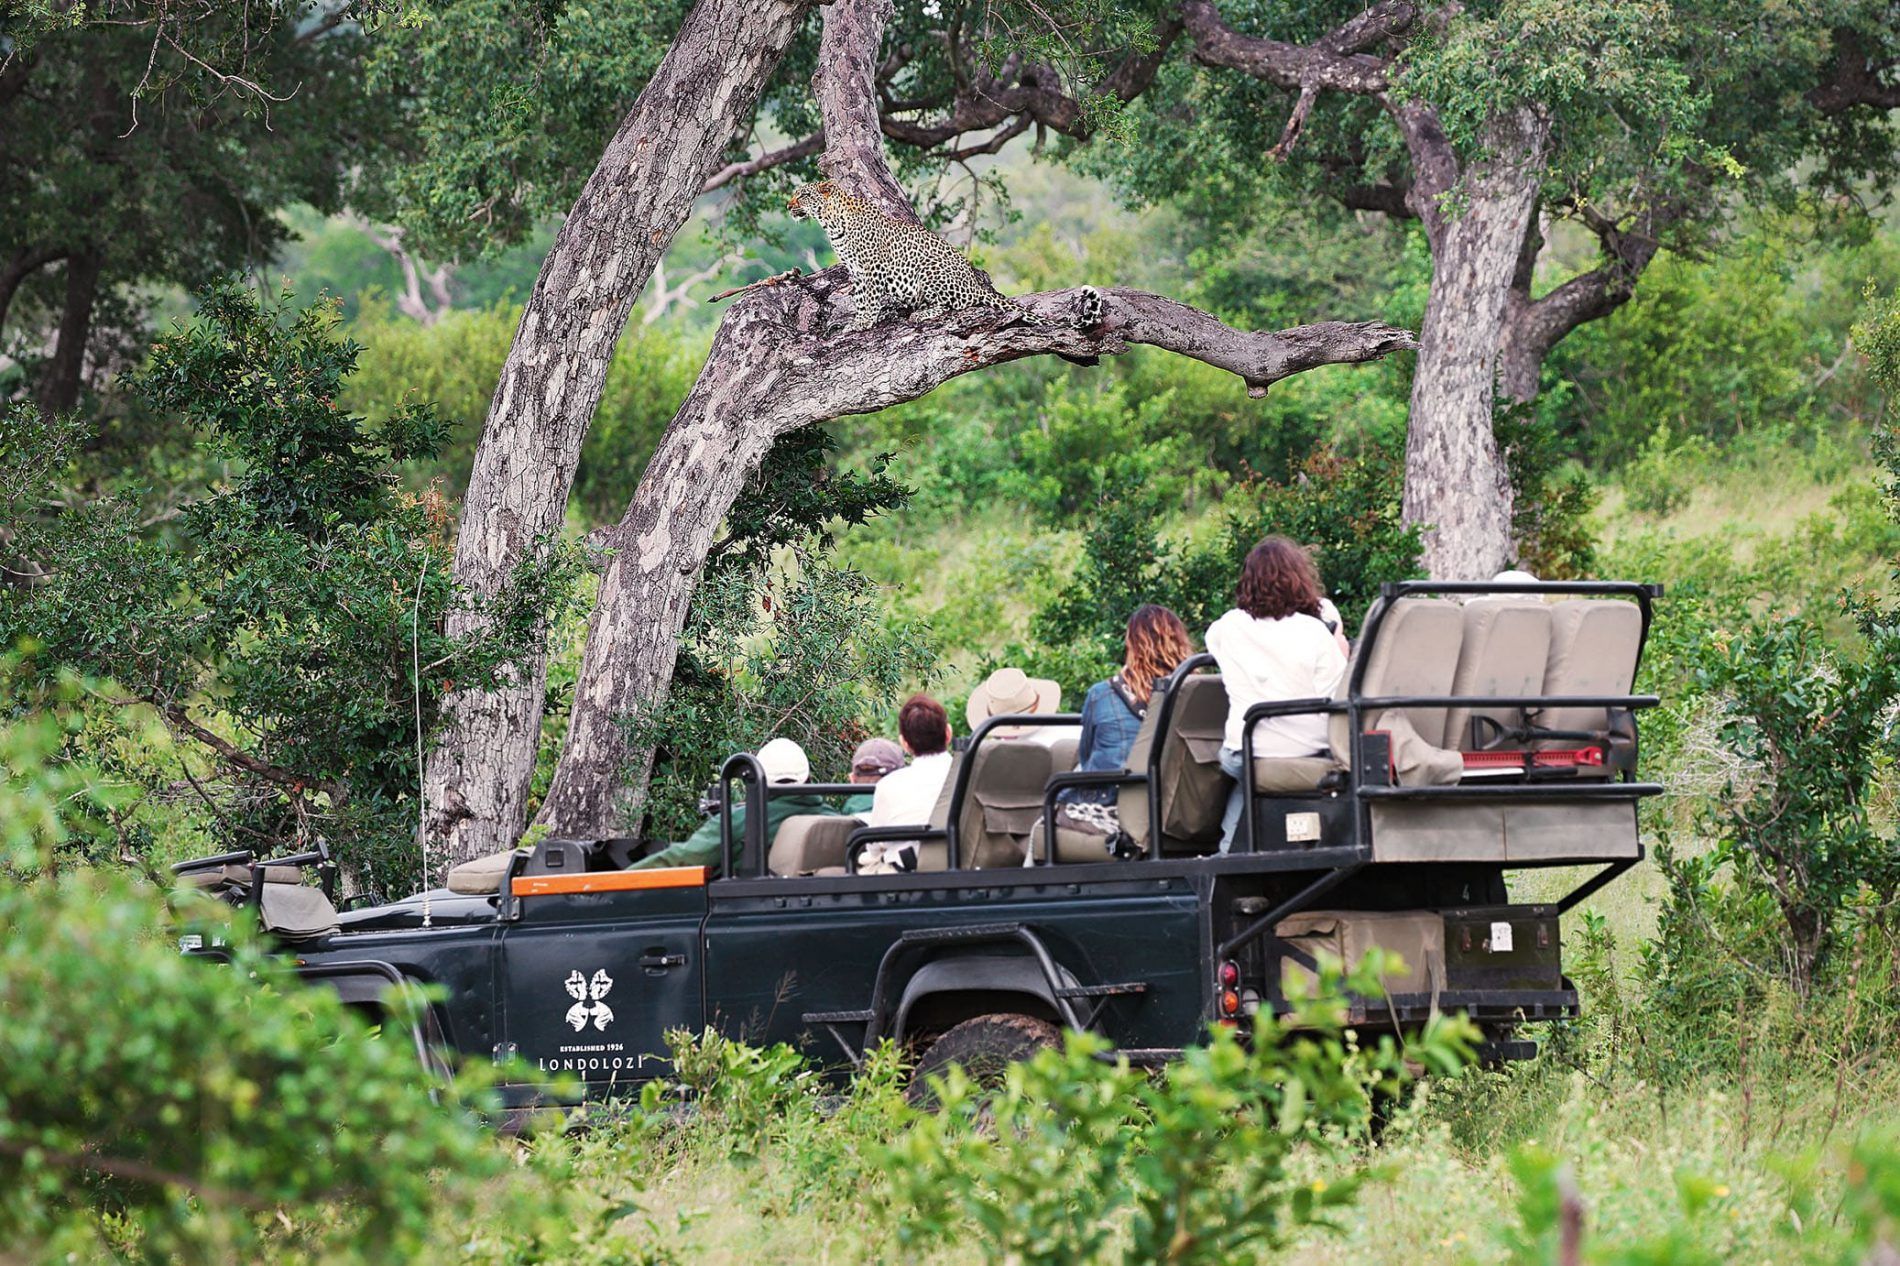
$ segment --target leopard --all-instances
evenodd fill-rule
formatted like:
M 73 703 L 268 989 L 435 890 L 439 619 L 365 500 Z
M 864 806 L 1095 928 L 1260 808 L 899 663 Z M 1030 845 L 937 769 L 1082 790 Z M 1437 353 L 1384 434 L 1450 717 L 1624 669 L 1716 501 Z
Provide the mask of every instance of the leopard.
M 851 280 L 857 310 L 846 330 L 859 333 L 907 313 L 914 324 L 938 320 L 960 310 L 985 309 L 1009 313 L 1013 320 L 1036 325 L 1065 325 L 1085 331 L 1101 323 L 1106 306 L 1102 294 L 1093 287 L 1083 287 L 1075 315 L 1065 318 L 1045 317 L 997 291 L 960 251 L 924 227 L 892 217 L 868 199 L 850 193 L 830 179 L 804 183 L 791 192 L 787 210 L 791 218 L 813 220 L 822 228 Z

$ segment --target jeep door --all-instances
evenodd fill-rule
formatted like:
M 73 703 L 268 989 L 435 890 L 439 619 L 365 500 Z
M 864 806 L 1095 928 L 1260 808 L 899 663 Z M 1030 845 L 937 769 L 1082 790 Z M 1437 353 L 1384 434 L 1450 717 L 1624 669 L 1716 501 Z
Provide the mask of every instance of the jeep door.
M 707 906 L 702 868 L 532 877 L 519 881 L 521 916 L 501 932 L 498 1009 L 507 1047 L 534 1070 L 536 1084 L 547 1085 L 565 1076 L 582 1082 L 589 1097 L 608 1096 L 618 1087 L 671 1073 L 663 1034 L 675 1028 L 698 1029 L 702 1024 L 702 931 Z

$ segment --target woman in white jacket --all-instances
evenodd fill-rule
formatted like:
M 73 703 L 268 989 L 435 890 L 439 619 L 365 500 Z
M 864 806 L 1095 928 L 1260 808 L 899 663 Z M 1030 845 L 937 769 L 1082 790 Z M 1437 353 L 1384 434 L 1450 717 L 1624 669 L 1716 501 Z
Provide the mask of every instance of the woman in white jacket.
M 1255 703 L 1330 696 L 1347 665 L 1340 638 L 1322 621 L 1323 598 L 1316 568 L 1306 550 L 1284 537 L 1268 536 L 1248 553 L 1237 588 L 1236 605 L 1208 628 L 1204 644 L 1219 664 L 1230 705 L 1219 758 L 1222 769 L 1237 780 L 1225 810 L 1220 852 L 1230 851 L 1240 818 L 1246 779 L 1241 760 L 1244 713 Z M 1269 757 L 1310 756 L 1328 749 L 1328 722 L 1322 713 L 1264 719 L 1255 724 L 1253 755 Z

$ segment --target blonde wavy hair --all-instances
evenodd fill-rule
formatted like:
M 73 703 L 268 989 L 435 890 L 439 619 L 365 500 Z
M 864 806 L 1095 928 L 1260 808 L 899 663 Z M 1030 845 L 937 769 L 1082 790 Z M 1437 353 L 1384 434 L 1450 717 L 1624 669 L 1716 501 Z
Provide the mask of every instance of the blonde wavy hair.
M 1138 705 L 1145 708 L 1151 696 L 1155 679 L 1168 675 L 1194 652 L 1185 624 L 1176 613 L 1166 607 L 1154 604 L 1144 604 L 1130 616 L 1125 637 L 1125 657 L 1121 675 L 1124 684 Z

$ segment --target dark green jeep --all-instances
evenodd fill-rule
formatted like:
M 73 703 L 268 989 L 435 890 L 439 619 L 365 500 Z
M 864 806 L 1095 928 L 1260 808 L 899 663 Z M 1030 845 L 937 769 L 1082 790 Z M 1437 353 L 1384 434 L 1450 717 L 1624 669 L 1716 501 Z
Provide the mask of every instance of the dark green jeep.
M 1398 951 L 1406 967 L 1354 1012 L 1363 1027 L 1406 1029 L 1438 1011 L 1467 1012 L 1484 1030 L 1491 1059 L 1534 1055 L 1519 1025 L 1577 1014 L 1577 994 L 1561 969 L 1559 916 L 1641 859 L 1636 805 L 1662 788 L 1636 780 L 1636 712 L 1658 701 L 1630 693 L 1657 588 L 1628 583 L 1389 584 L 1369 614 L 1337 697 L 1258 705 L 1250 711 L 1243 765 L 1254 777 L 1233 851 L 1216 852 L 1230 781 L 1217 765 L 1227 698 L 1209 656 L 1195 656 L 1158 687 L 1123 773 L 1069 773 L 1073 748 L 996 741 L 1000 726 L 1079 724 L 1079 717 L 993 717 L 957 758 L 929 826 L 870 830 L 848 817 L 791 817 L 767 840 L 766 798 L 786 794 L 850 797 L 861 786 L 768 786 L 754 756 L 732 756 L 721 773 L 725 805 L 745 796 L 735 871 L 717 878 L 701 868 L 627 869 L 645 850 L 636 841 L 555 839 L 455 869 L 446 888 L 338 916 L 326 894 L 335 874 L 319 853 L 261 862 L 239 853 L 181 865 L 185 877 L 252 905 L 310 978 L 369 1008 L 409 981 L 440 986 L 419 1042 L 474 1058 L 520 1057 L 547 1080 L 568 1073 L 598 1097 L 668 1071 L 664 1032 L 706 1026 L 755 1042 L 789 1041 L 845 1067 L 886 1037 L 909 1046 L 927 1071 L 954 1060 L 1027 1054 L 1066 1027 L 1099 1031 L 1135 1062 L 1159 1061 L 1262 1008 L 1284 1010 L 1287 986 L 1329 954 L 1352 960 L 1374 945 Z M 1253 758 L 1251 721 L 1298 711 L 1331 716 L 1331 755 L 1296 759 Z M 1062 788 L 1115 787 L 1123 836 L 1043 831 Z M 1591 875 L 1554 903 L 1513 901 L 1512 872 L 1589 864 Z M 916 872 L 859 875 L 854 860 L 868 841 L 920 839 Z M 524 1102 L 544 1092 L 541 1080 L 518 1088 Z

